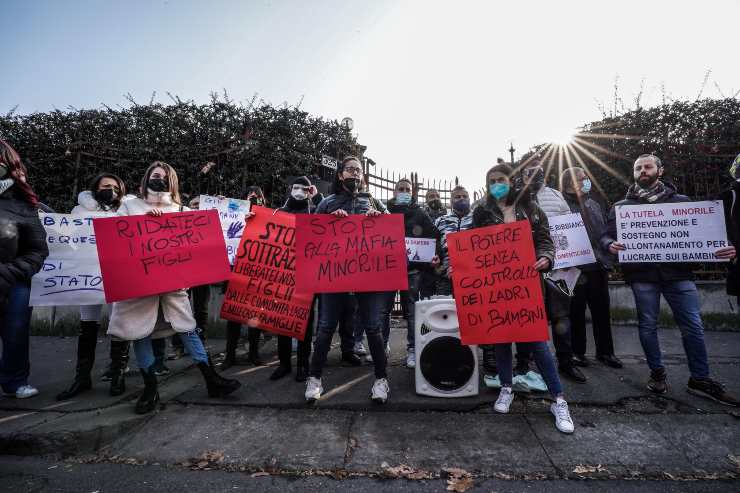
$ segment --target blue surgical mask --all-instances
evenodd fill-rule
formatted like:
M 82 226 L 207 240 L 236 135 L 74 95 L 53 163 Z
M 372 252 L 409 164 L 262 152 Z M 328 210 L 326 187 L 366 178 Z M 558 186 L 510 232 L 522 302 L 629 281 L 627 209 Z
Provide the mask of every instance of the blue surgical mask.
M 463 198 L 452 202 L 452 206 L 455 211 L 463 214 L 467 214 L 470 209 L 470 200 Z
M 411 193 L 405 192 L 399 192 L 397 195 L 396 199 L 396 203 L 400 205 L 406 205 L 410 203 L 412 199 L 412 197 Z
M 584 193 L 589 193 L 591 189 L 592 184 L 590 180 L 588 179 L 584 179 L 582 183 L 582 186 L 581 191 Z
M 489 192 L 496 200 L 500 200 L 508 195 L 510 189 L 510 185 L 506 183 L 497 183 L 489 185 Z

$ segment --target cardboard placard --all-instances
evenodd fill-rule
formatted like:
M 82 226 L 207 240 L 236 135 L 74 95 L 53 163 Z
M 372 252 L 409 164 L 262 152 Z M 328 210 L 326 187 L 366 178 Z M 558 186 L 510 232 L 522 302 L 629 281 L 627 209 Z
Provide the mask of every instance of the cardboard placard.
M 104 281 L 106 302 L 111 302 L 152 295 L 195 286 L 219 282 L 229 278 L 230 271 L 217 210 L 168 213 L 158 217 L 146 215 L 122 216 L 93 220 L 101 269 Z
M 513 223 L 485 227 L 448 234 L 447 238 L 450 261 L 453 268 L 452 278 L 462 342 L 467 345 L 517 342 L 546 341 L 549 337 L 540 276 L 534 268 L 536 258 L 529 221 L 524 220 Z
M 405 240 L 407 259 L 412 262 L 423 262 L 430 263 L 435 255 L 436 251 L 436 239 L 422 238 L 406 237 Z
M 408 290 L 407 268 L 403 216 L 399 214 L 387 214 L 371 217 L 364 215 L 352 215 L 342 218 L 326 214 L 302 215 L 297 216 L 296 222 L 297 228 L 297 281 L 301 289 L 317 293 L 340 292 L 362 292 Z
M 252 211 L 256 214 L 249 221 L 236 254 L 236 261 L 229 281 L 221 311 L 221 318 L 242 323 L 257 321 L 260 329 L 304 340 L 314 294 L 299 289 L 295 277 L 296 254 L 295 249 L 296 227 L 296 215 L 257 206 Z
M 97 217 L 107 217 L 107 214 L 93 213 L 85 215 L 57 214 L 39 213 L 40 220 L 46 231 L 49 254 L 39 272 L 33 276 L 31 284 L 30 306 L 100 305 L 105 303 L 104 290 L 93 227 L 93 219 Z
M 230 265 L 234 265 L 234 260 L 235 254 L 240 242 L 245 226 L 245 216 L 250 210 L 250 201 L 228 198 L 223 198 L 207 195 L 200 195 L 199 200 L 199 210 L 207 210 L 214 209 L 218 211 Z
M 549 217 L 548 218 L 550 233 L 556 249 L 556 253 L 553 270 L 577 266 L 596 262 L 591 243 L 584 223 L 580 213 L 573 213 Z
M 626 250 L 619 252 L 619 263 L 664 262 L 721 262 L 730 260 L 717 258 L 714 254 L 717 250 L 728 246 L 722 201 L 702 201 L 672 203 L 618 206 L 615 210 L 617 231 L 617 241 L 626 245 Z

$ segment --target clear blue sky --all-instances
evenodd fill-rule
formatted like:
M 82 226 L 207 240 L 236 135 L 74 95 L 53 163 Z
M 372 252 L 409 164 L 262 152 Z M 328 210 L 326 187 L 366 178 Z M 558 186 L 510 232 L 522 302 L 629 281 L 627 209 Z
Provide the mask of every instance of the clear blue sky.
M 498 155 L 505 156 L 510 139 L 520 152 L 533 144 L 564 137 L 578 125 L 600 118 L 597 99 L 610 106 L 615 76 L 620 76 L 620 93 L 628 106 L 645 78 L 645 104 L 660 102 L 663 82 L 672 98 L 696 97 L 707 69 L 713 70 L 704 95 L 715 97 L 740 90 L 739 33 L 740 3 L 736 0 L 689 1 L 551 2 L 452 2 L 385 0 L 359 1 L 60 1 L 8 0 L 2 1 L 3 73 L 0 107 L 2 114 L 17 105 L 21 114 L 58 108 L 126 105 L 123 95 L 129 91 L 139 102 L 147 102 L 155 90 L 160 101 L 168 101 L 165 91 L 204 103 L 211 91 L 226 88 L 234 99 L 247 102 L 255 92 L 268 102 L 296 104 L 304 95 L 303 109 L 330 118 L 353 117 L 360 142 L 368 146 L 367 154 L 383 166 L 400 171 L 417 170 L 423 176 L 447 178 L 457 174 L 474 188 L 482 186 L 482 174 Z

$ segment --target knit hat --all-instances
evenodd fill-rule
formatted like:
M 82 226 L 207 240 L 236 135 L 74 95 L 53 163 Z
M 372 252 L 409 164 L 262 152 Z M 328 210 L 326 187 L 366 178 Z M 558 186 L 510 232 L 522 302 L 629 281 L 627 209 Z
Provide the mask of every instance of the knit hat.
M 312 186 L 311 182 L 307 176 L 301 176 L 296 178 L 292 181 L 291 186 L 294 185 L 299 185 L 308 186 L 308 187 Z

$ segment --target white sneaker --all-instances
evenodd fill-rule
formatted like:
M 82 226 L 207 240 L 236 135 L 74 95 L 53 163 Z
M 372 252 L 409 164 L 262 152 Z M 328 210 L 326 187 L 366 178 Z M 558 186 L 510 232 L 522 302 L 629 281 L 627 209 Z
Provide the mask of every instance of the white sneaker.
M 411 369 L 415 368 L 416 364 L 415 349 L 413 348 L 409 348 L 407 352 L 406 362 L 406 366 Z
M 503 413 L 504 414 L 509 412 L 510 406 L 514 398 L 514 395 L 512 391 L 511 387 L 502 387 L 500 391 L 499 395 L 494 405 L 494 410 L 499 413 Z
M 35 396 L 40 392 L 37 389 L 29 385 L 23 385 L 18 388 L 15 393 L 9 392 L 4 392 L 4 396 L 13 397 L 20 399 L 29 398 Z
M 360 356 L 365 355 L 367 354 L 367 350 L 362 342 L 359 342 L 354 345 L 354 353 Z
M 387 379 L 382 378 L 380 379 L 376 379 L 372 387 L 371 392 L 371 400 L 377 403 L 384 403 L 387 401 L 389 392 L 389 387 Z
M 321 379 L 314 377 L 309 377 L 307 381 L 307 385 L 305 393 L 305 398 L 307 402 L 312 403 L 318 400 L 323 392 L 323 388 L 321 383 Z
M 555 417 L 556 428 L 563 433 L 574 433 L 574 424 L 569 413 L 567 402 L 561 399 L 560 401 L 552 404 L 550 408 L 551 412 Z

